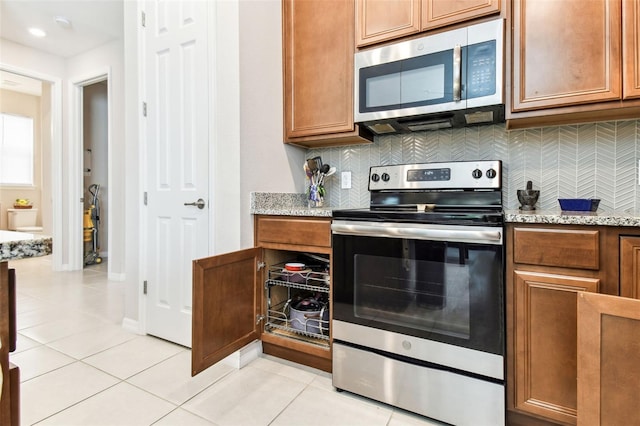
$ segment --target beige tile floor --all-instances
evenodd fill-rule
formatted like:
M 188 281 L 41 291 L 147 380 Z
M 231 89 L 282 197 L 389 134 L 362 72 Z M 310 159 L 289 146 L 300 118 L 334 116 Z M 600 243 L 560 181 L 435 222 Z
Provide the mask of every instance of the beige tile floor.
M 220 362 L 194 378 L 190 374 L 190 350 L 156 338 L 132 334 L 122 329 L 124 283 L 107 280 L 105 263 L 74 272 L 52 272 L 50 256 L 9 262 L 17 272 L 18 337 L 17 348 L 10 359 L 21 368 L 21 411 L 22 425 L 186 425 L 225 425 L 411 426 L 440 424 L 419 416 L 345 392 L 334 391 L 329 374 L 268 356 L 260 358 L 239 370 Z

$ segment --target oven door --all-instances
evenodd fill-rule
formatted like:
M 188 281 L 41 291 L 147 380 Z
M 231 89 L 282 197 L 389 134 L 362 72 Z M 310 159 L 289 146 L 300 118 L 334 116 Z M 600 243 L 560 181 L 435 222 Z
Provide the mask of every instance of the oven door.
M 333 220 L 333 319 L 348 326 L 355 325 L 419 338 L 497 355 L 504 356 L 504 331 L 503 236 L 502 227 L 432 225 L 428 224 L 376 223 Z

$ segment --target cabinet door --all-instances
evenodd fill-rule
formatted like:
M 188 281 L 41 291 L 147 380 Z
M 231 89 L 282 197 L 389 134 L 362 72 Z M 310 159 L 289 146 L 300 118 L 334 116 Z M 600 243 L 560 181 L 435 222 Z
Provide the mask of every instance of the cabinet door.
M 354 124 L 353 85 L 355 45 L 354 40 L 355 13 L 353 0 L 332 1 L 328 2 L 321 0 L 283 0 L 283 13 L 284 135 L 285 141 L 308 147 L 368 142 L 360 134 L 365 131 Z
M 579 317 L 578 334 L 578 425 L 585 426 L 638 424 L 638 396 L 640 392 L 640 364 L 637 357 L 640 352 L 640 301 L 614 296 L 584 293 L 578 297 L 578 313 Z
M 519 271 L 514 271 L 515 311 L 515 352 L 512 356 L 514 365 L 514 379 L 510 386 L 509 392 L 515 392 L 515 408 L 519 411 L 543 417 L 549 420 L 571 424 L 576 424 L 577 394 L 576 382 L 577 372 L 577 321 L 576 298 L 581 291 L 597 292 L 599 288 L 599 279 Z
M 393 39 L 416 33 L 420 31 L 420 18 L 421 0 L 356 0 L 356 45 L 361 46 L 376 43 Z
M 258 320 L 262 308 L 261 275 L 257 267 L 262 255 L 261 247 L 192 261 L 193 262 L 193 308 L 192 341 L 192 376 L 200 372 L 251 342 L 260 338 L 261 330 Z
M 624 99 L 640 98 L 640 0 L 623 0 L 623 30 L 622 34 L 623 40 L 623 62 L 624 66 L 623 75 L 623 81 Z
M 535 0 L 513 0 L 513 17 L 512 112 L 591 103 L 621 99 L 621 0 Z
M 620 296 L 637 299 L 640 299 L 640 237 L 620 237 Z
M 11 424 L 11 406 L 9 359 L 10 335 L 10 319 L 9 308 L 10 304 L 9 293 L 9 275 L 7 262 L 0 262 L 0 364 L 2 379 L 0 382 L 0 424 L 5 425 Z
M 422 10 L 422 30 L 427 30 L 469 20 L 486 15 L 500 12 L 501 0 L 424 0 L 424 4 Z

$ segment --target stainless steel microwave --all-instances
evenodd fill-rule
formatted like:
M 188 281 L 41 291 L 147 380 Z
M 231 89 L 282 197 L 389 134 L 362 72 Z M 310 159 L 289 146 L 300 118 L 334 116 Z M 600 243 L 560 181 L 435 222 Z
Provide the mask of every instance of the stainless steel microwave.
M 462 28 L 362 51 L 355 53 L 355 116 L 355 122 L 367 127 L 376 134 L 396 133 L 500 122 L 504 121 L 503 42 L 504 20 L 498 19 Z

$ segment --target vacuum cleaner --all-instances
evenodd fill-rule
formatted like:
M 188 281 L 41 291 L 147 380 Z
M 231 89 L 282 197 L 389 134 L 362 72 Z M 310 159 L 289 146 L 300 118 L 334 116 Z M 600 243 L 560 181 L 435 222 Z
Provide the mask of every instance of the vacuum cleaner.
M 84 215 L 83 226 L 84 230 L 83 235 L 83 239 L 85 244 L 84 265 L 100 264 L 103 260 L 99 255 L 99 242 L 98 237 L 99 233 L 98 228 L 99 228 L 100 214 L 99 200 L 98 196 L 100 188 L 100 184 L 92 184 L 87 189 L 92 198 L 89 208 L 84 211 Z M 91 247 L 87 250 L 87 246 Z

